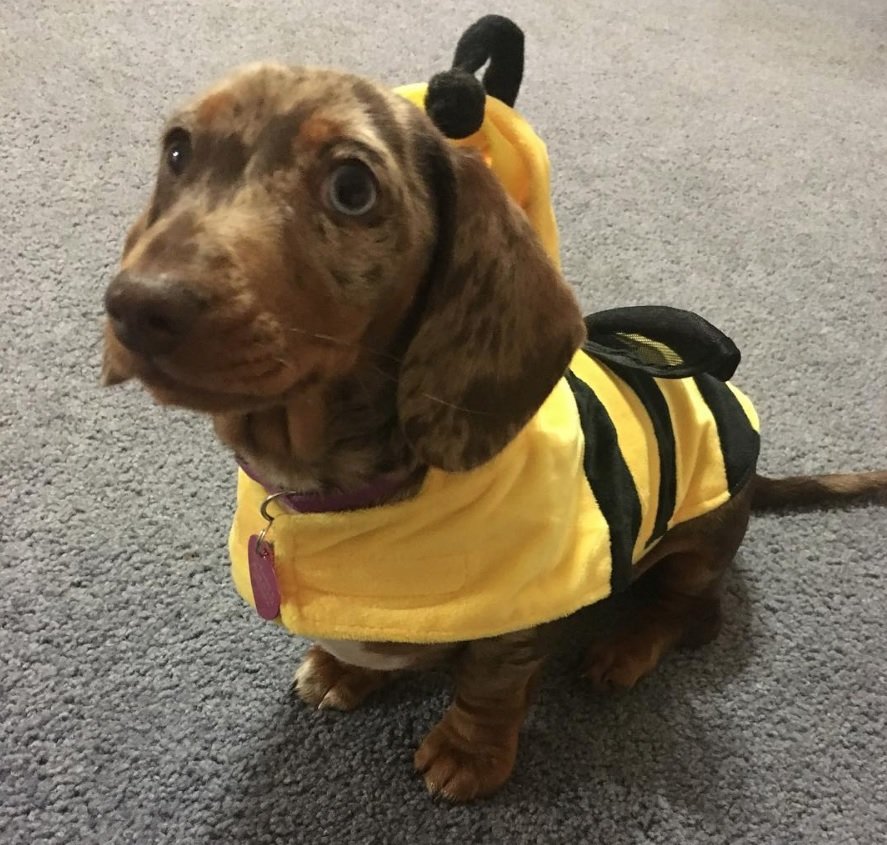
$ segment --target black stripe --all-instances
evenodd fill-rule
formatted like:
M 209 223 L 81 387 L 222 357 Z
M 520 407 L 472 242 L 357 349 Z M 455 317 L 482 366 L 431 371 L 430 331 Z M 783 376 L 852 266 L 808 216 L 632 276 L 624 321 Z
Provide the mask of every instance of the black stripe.
M 611 561 L 611 588 L 614 593 L 626 588 L 631 580 L 633 551 L 641 524 L 641 504 L 633 479 L 619 447 L 616 429 L 606 409 L 591 389 L 574 374 L 568 370 L 566 377 L 575 398 L 585 439 L 584 472 L 609 528 Z
M 633 390 L 649 416 L 658 448 L 660 470 L 656 516 L 650 536 L 646 542 L 647 547 L 666 533 L 669 522 L 673 515 L 676 501 L 677 475 L 675 437 L 668 405 L 659 386 L 651 376 L 614 363 L 605 365 L 620 379 Z
M 725 383 L 707 374 L 695 376 L 694 380 L 704 401 L 710 410 L 715 420 L 725 467 L 728 489 L 731 495 L 742 487 L 754 471 L 758 455 L 760 439 L 758 434 L 752 427 L 737 397 Z

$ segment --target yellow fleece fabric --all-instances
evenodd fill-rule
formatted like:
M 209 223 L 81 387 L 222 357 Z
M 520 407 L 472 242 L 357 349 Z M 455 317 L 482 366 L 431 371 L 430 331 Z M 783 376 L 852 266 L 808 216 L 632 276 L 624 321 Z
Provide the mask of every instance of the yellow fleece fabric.
M 279 622 L 293 632 L 312 638 L 413 642 L 453 642 L 497 635 L 556 619 L 605 598 L 611 591 L 610 530 L 584 473 L 585 438 L 576 400 L 567 379 L 562 379 L 530 422 L 497 457 L 473 471 L 454 474 L 430 468 L 417 495 L 407 501 L 343 513 L 296 514 L 275 503 L 270 507 L 275 519 L 266 539 L 273 544 L 275 573 L 281 596 Z M 668 404 L 676 442 L 676 497 L 670 527 L 716 508 L 730 497 L 716 423 L 693 380 L 655 380 Z M 549 198 L 547 155 L 543 143 L 514 111 L 495 99 L 487 98 L 485 123 L 477 134 L 462 142 L 479 148 L 514 200 L 524 209 L 552 258 L 557 261 L 557 233 Z M 634 392 L 605 366 L 579 351 L 571 364 L 571 372 L 599 398 L 618 432 L 619 446 L 640 500 L 641 522 L 632 558 L 634 563 L 645 553 L 658 502 L 659 452 L 651 420 Z M 229 541 L 233 580 L 242 598 L 254 605 L 247 555 L 248 539 L 266 527 L 259 510 L 267 491 L 240 470 L 237 485 L 237 507 Z M 404 96 L 422 106 L 425 85 L 399 89 Z M 747 399 L 731 387 L 754 430 L 758 421 Z

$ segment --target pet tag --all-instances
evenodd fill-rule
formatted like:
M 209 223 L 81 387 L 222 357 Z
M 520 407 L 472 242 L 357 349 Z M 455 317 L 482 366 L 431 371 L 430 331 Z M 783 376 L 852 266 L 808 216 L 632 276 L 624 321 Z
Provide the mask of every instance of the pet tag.
M 266 541 L 262 540 L 260 545 L 259 535 L 252 535 L 248 542 L 248 558 L 250 579 L 256 610 L 264 619 L 273 620 L 279 615 L 280 607 L 280 593 L 274 568 L 274 555 L 272 545 Z

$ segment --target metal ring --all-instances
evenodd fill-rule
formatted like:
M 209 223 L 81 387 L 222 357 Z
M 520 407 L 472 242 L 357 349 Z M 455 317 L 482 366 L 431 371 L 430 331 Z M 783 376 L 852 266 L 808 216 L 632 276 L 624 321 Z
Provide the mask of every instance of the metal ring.
M 262 516 L 269 524 L 265 530 L 268 528 L 275 518 L 268 513 L 267 509 L 270 504 L 277 499 L 283 497 L 290 495 L 290 493 L 286 491 L 281 491 L 274 494 L 267 496 L 263 501 L 260 507 L 260 512 Z
M 265 548 L 267 545 L 265 538 L 268 531 L 271 526 L 270 521 L 260 532 L 256 540 L 255 550 L 260 556 L 264 557 L 265 553 Z

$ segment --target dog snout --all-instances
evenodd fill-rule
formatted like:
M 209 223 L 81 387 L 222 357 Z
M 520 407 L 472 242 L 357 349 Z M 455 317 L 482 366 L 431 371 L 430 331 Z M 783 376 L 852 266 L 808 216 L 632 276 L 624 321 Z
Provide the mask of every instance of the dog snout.
M 105 308 L 117 339 L 132 352 L 145 355 L 159 355 L 171 352 L 184 341 L 205 305 L 205 300 L 184 282 L 164 275 L 155 277 L 131 274 L 125 271 L 117 275 L 110 284 L 105 295 Z

